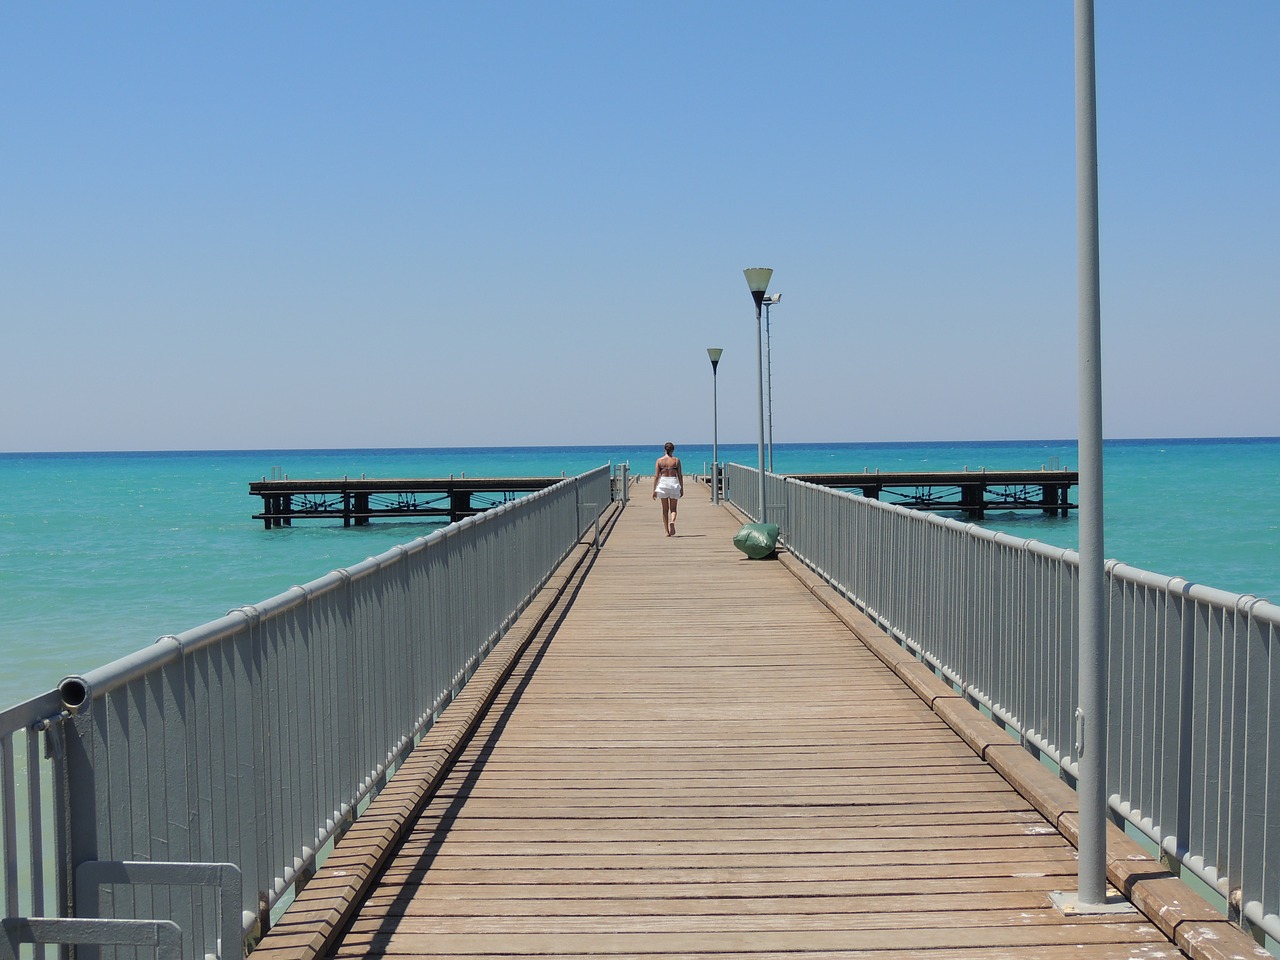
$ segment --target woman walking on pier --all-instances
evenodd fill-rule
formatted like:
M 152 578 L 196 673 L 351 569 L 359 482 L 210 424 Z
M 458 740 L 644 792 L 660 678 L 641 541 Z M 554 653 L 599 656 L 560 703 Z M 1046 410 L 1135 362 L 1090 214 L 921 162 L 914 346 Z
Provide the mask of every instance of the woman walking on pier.
M 673 455 L 675 446 L 671 441 L 664 444 L 665 454 L 656 461 L 655 468 L 653 499 L 661 499 L 662 509 L 662 524 L 667 536 L 671 537 L 676 535 L 677 501 L 683 494 L 684 485 L 681 461 Z

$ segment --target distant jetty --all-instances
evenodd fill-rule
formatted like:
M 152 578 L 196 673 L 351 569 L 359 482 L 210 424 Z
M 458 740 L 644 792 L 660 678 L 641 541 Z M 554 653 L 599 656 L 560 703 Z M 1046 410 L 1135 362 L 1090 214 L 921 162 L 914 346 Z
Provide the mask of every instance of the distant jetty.
M 264 479 L 250 484 L 250 495 L 262 497 L 263 509 L 252 516 L 268 529 L 291 526 L 294 520 L 341 518 L 344 526 L 363 526 L 373 520 L 410 518 L 454 522 L 563 481 L 564 477 L 472 478 L 451 476 L 444 478 L 371 479 L 366 477 L 304 480 Z M 789 478 L 826 487 L 854 491 L 866 497 L 920 510 L 962 513 L 973 519 L 982 519 L 988 511 L 1036 511 L 1064 517 L 1078 505 L 1070 501 L 1070 489 L 1078 484 L 1078 472 L 1054 469 L 981 471 L 824 473 L 788 474 Z
M 455 522 L 563 481 L 565 477 L 473 478 L 451 476 L 446 478 L 371 479 L 366 477 L 304 480 L 276 479 L 250 483 L 250 495 L 262 497 L 263 509 L 252 518 L 262 520 L 266 529 L 290 526 L 295 519 L 342 519 L 344 526 L 361 526 L 380 518 L 411 518 Z
M 912 509 L 940 512 L 961 512 L 972 519 L 982 519 L 987 511 L 1039 510 L 1048 515 L 1065 516 L 1078 505 L 1070 501 L 1070 489 L 1078 484 L 1078 472 L 1063 470 L 983 470 L 938 472 L 790 474 L 793 479 L 832 488 L 858 491 L 863 497 L 890 502 Z

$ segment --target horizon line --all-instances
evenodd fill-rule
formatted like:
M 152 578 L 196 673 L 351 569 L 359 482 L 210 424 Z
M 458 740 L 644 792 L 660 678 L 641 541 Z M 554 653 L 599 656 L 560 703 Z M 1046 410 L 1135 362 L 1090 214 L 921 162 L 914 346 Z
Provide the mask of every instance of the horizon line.
M 637 442 L 551 443 L 421 446 L 392 446 L 217 448 L 211 447 L 173 448 L 93 449 L 69 450 L 65 449 L 0 451 L 0 457 L 183 454 L 336 453 L 383 451 L 392 452 L 512 450 L 534 450 L 662 447 L 658 441 Z M 961 445 L 1079 444 L 1078 438 L 1041 438 L 993 439 L 878 440 L 817 440 L 774 442 L 774 448 L 817 446 L 852 446 L 875 447 Z M 1260 435 L 1224 435 L 1211 436 L 1106 437 L 1104 443 L 1156 443 L 1280 441 L 1280 436 Z M 758 440 L 745 441 L 720 441 L 719 447 L 758 447 Z M 692 447 L 712 446 L 711 441 L 688 441 L 676 446 Z

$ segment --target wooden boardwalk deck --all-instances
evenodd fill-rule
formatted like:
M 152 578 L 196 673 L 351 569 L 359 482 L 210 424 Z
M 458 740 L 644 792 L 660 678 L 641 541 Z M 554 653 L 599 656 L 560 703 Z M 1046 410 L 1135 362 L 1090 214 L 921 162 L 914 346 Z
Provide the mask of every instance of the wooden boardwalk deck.
M 352 919 L 324 957 L 673 957 L 906 958 L 1151 958 L 1183 955 L 1147 916 L 1065 918 L 1050 905 L 1050 892 L 1075 889 L 1076 863 L 1073 846 L 779 561 L 747 561 L 729 542 L 739 522 L 690 483 L 675 538 L 664 537 L 645 486 L 619 517 L 587 573 L 532 640 L 450 771 L 439 770 L 440 783 Z M 337 899 L 349 873 L 371 862 L 355 838 L 343 845 L 262 947 L 288 950 L 318 939 L 308 925 L 326 896 Z M 1176 937 L 1196 940 L 1191 926 Z

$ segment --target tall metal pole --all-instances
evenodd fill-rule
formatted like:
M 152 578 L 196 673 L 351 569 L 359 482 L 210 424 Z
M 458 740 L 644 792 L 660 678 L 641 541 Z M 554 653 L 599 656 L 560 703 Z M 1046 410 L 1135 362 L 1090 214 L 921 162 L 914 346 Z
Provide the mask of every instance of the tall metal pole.
M 771 473 L 774 469 L 772 419 L 771 351 L 770 309 L 774 298 L 765 298 L 764 304 L 765 314 L 766 373 L 767 436 L 768 468 Z
M 760 522 L 767 523 L 765 441 L 765 421 L 764 414 L 765 404 L 764 381 L 763 344 L 761 325 L 761 314 L 763 302 L 769 281 L 773 272 L 771 268 L 746 268 L 744 272 L 755 306 L 758 379 L 759 436 L 758 447 L 758 487 Z
M 720 503 L 720 472 L 718 458 L 718 404 L 717 375 L 718 363 L 723 352 L 721 348 L 708 348 L 708 355 L 711 363 L 713 374 L 713 451 L 712 474 L 712 501 L 715 505 Z
M 720 504 L 720 486 L 718 452 L 718 398 L 716 365 L 713 363 L 713 503 Z
M 758 476 L 759 522 L 767 523 L 766 485 L 765 480 L 766 465 L 765 454 L 764 381 L 761 328 L 761 295 L 755 298 L 756 338 L 758 369 L 759 430 L 758 437 Z
M 1105 615 L 1105 581 L 1103 541 L 1102 398 L 1094 25 L 1093 0 L 1075 0 L 1076 139 L 1077 147 L 1079 471 L 1079 703 L 1077 711 L 1078 795 L 1080 809 L 1078 898 L 1081 906 L 1106 904 L 1106 835 L 1107 813 L 1106 760 L 1108 666 Z

